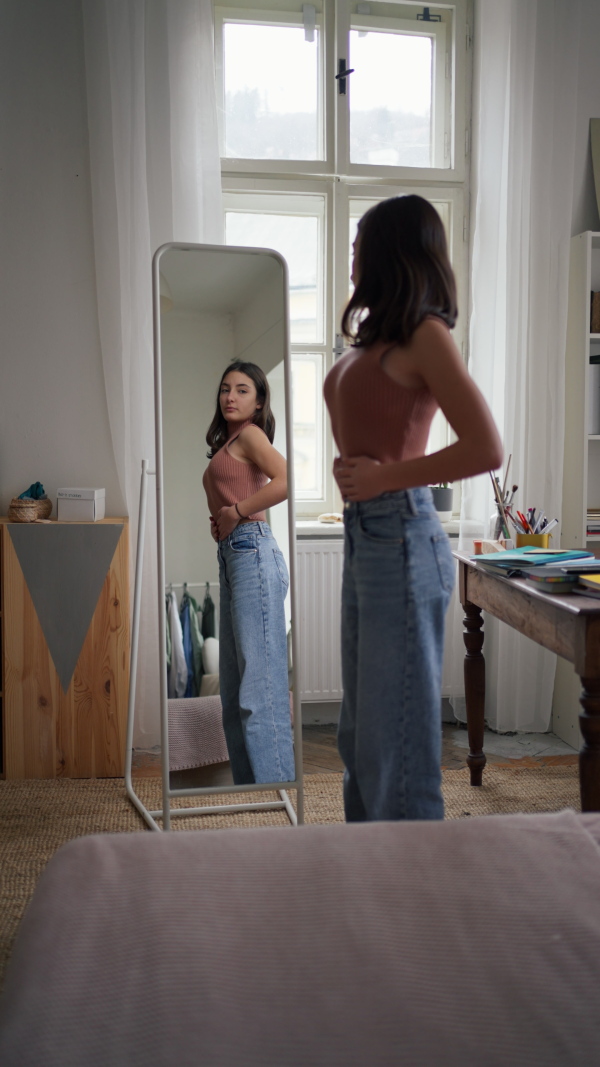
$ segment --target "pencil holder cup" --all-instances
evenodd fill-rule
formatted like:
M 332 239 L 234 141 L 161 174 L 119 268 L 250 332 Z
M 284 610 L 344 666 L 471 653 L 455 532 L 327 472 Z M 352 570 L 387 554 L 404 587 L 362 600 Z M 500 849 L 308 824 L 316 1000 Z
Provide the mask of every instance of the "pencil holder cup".
M 549 541 L 552 536 L 552 533 L 546 534 L 523 534 L 517 533 L 516 538 L 516 546 L 517 548 L 529 546 L 534 547 L 545 548 L 549 548 Z

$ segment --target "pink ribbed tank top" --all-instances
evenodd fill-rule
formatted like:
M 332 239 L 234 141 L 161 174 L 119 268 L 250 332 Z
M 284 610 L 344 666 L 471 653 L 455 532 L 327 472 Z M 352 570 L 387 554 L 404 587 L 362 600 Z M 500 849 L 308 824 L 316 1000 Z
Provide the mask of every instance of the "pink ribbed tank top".
M 382 351 L 380 345 L 372 348 L 354 348 L 347 351 L 334 366 L 325 379 L 324 394 L 331 419 L 333 434 L 340 454 L 343 458 L 364 455 L 383 463 L 412 459 L 424 455 L 432 419 L 438 407 L 437 401 L 427 388 L 409 388 L 401 385 L 389 377 L 381 367 Z
M 203 475 L 203 486 L 206 493 L 211 516 L 215 518 L 221 508 L 251 497 L 268 483 L 269 479 L 254 463 L 246 463 L 235 458 L 229 451 L 229 447 L 245 427 L 251 424 L 251 419 L 234 429 L 231 436 L 212 458 Z M 266 521 L 265 511 L 245 516 L 246 521 Z

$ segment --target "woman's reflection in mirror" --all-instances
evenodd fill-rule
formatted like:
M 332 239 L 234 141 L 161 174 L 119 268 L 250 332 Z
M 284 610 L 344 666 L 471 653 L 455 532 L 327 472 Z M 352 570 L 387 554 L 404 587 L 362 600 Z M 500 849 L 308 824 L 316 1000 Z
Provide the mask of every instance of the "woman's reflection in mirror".
M 203 478 L 209 509 L 212 535 L 218 545 L 220 588 L 219 660 L 223 725 L 235 784 L 293 781 L 295 776 L 288 679 L 288 667 L 284 601 L 289 583 L 285 560 L 266 521 L 265 510 L 287 499 L 286 459 L 273 447 L 275 421 L 270 405 L 269 385 L 264 371 L 254 363 L 234 361 L 225 369 L 219 386 L 215 414 L 207 433 L 210 461 Z

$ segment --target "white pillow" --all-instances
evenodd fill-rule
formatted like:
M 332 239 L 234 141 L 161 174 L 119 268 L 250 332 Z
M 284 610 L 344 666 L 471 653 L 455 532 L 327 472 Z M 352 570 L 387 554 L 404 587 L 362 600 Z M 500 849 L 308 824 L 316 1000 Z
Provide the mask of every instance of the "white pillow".
M 207 674 L 219 674 L 219 642 L 217 638 L 210 637 L 205 639 L 202 649 L 202 656 L 204 672 Z

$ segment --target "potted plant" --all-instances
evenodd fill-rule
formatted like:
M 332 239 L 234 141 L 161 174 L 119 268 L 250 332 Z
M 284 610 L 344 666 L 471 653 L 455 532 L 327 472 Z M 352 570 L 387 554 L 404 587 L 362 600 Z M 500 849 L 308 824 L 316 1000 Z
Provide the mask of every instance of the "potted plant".
M 434 504 L 441 522 L 451 520 L 452 514 L 452 506 L 453 490 L 451 485 L 447 481 L 430 486 L 432 492 Z

